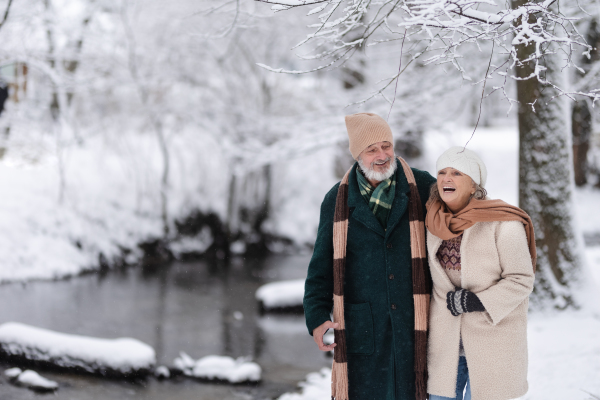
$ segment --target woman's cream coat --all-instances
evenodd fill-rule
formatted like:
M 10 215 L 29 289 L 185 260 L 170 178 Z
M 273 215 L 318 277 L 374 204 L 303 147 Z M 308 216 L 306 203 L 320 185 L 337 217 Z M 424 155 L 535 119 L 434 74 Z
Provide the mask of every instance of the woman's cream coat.
M 486 312 L 474 312 L 453 316 L 446 307 L 446 293 L 455 289 L 435 255 L 443 240 L 427 232 L 427 246 L 433 284 L 433 291 L 431 303 L 428 349 L 428 393 L 453 398 L 455 394 L 459 353 L 459 341 L 462 336 L 470 377 L 472 400 L 504 400 L 518 398 L 528 391 L 527 374 L 528 357 L 527 350 L 527 323 L 528 297 L 533 288 L 534 274 L 524 227 L 521 222 L 510 221 L 506 222 L 479 222 L 464 231 L 461 246 L 461 272 L 462 288 L 475 292 L 485 307 Z

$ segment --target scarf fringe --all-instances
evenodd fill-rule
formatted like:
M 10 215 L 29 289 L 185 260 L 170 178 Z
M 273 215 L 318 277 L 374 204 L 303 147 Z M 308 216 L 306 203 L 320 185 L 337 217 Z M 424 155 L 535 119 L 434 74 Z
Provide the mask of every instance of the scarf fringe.
M 419 400 L 426 400 L 427 398 L 427 382 L 428 378 L 427 373 L 428 372 L 424 371 L 420 373 L 418 371 L 416 374 L 416 379 L 415 383 L 416 399 Z
M 347 384 L 348 380 L 348 376 L 347 363 L 338 363 L 334 361 L 332 367 L 332 399 L 339 400 L 349 400 L 348 386 Z

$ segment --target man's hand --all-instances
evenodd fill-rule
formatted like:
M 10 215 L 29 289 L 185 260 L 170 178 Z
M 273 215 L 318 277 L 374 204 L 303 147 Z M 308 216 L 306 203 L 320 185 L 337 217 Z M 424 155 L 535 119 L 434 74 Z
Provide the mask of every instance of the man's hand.
M 328 329 L 335 329 L 340 325 L 331 321 L 326 321 L 321 325 L 313 330 L 313 338 L 315 342 L 318 346 L 319 350 L 324 351 L 332 351 L 336 345 L 336 343 L 332 343 L 331 345 L 325 345 L 323 342 L 323 337 L 325 333 L 326 333 Z

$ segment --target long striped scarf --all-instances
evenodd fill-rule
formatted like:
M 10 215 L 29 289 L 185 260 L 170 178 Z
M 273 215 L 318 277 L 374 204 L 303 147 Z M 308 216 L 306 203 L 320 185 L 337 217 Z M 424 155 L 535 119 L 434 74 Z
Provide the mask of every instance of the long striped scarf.
M 431 286 L 427 264 L 423 210 L 415 179 L 410 167 L 402 158 L 398 157 L 408 182 L 410 190 L 408 210 L 409 216 L 414 309 L 415 321 L 414 328 L 415 332 L 414 343 L 414 367 L 416 379 L 416 400 L 425 400 L 427 396 L 426 384 L 427 380 L 427 337 L 429 306 Z M 338 190 L 335 209 L 333 233 L 334 257 L 333 270 L 334 278 L 334 300 L 333 317 L 338 326 L 334 331 L 336 347 L 334 351 L 334 358 L 332 368 L 332 399 L 339 400 L 349 400 L 349 392 L 344 311 L 344 280 L 349 212 L 348 201 L 348 180 L 352 167 L 342 179 Z

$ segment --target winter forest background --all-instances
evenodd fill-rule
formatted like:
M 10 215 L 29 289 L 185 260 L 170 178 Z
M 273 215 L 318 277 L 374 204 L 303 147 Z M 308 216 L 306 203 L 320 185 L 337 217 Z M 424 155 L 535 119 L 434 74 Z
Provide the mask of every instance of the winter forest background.
M 263 368 L 262 386 L 227 388 L 197 382 L 137 385 L 73 381 L 58 393 L 92 399 L 129 398 L 131 389 L 144 398 L 187 398 L 194 393 L 209 398 L 276 398 L 291 391 L 306 374 L 330 363 L 315 347 L 298 314 L 262 315 L 254 293 L 264 283 L 303 278 L 314 241 L 322 198 L 351 165 L 343 115 L 356 112 L 375 112 L 387 119 L 396 137 L 396 153 L 433 175 L 436 157 L 449 146 L 465 145 L 481 154 L 489 169 L 488 194 L 524 208 L 535 222 L 539 260 L 530 323 L 530 399 L 598 399 L 600 395 L 600 297 L 600 114 L 594 104 L 600 94 L 600 5 L 596 0 L 528 2 L 456 1 L 268 0 L 140 1 L 76 0 L 0 0 L 0 267 L 0 297 L 8 306 L 0 314 L 0 323 L 21 322 L 65 333 L 112 338 L 130 335 L 153 345 L 159 363 L 170 365 L 181 350 L 198 357 L 212 354 L 252 358 Z M 327 369 L 304 382 L 304 395 L 288 394 L 281 398 L 327 398 Z M 0 390 L 27 399 L 4 378 Z M 139 312 L 138 327 L 119 324 Z M 110 298 L 111 303 L 99 304 L 89 292 Z M 50 371 L 59 383 L 68 378 Z M 304 344 L 285 351 L 291 341 Z

